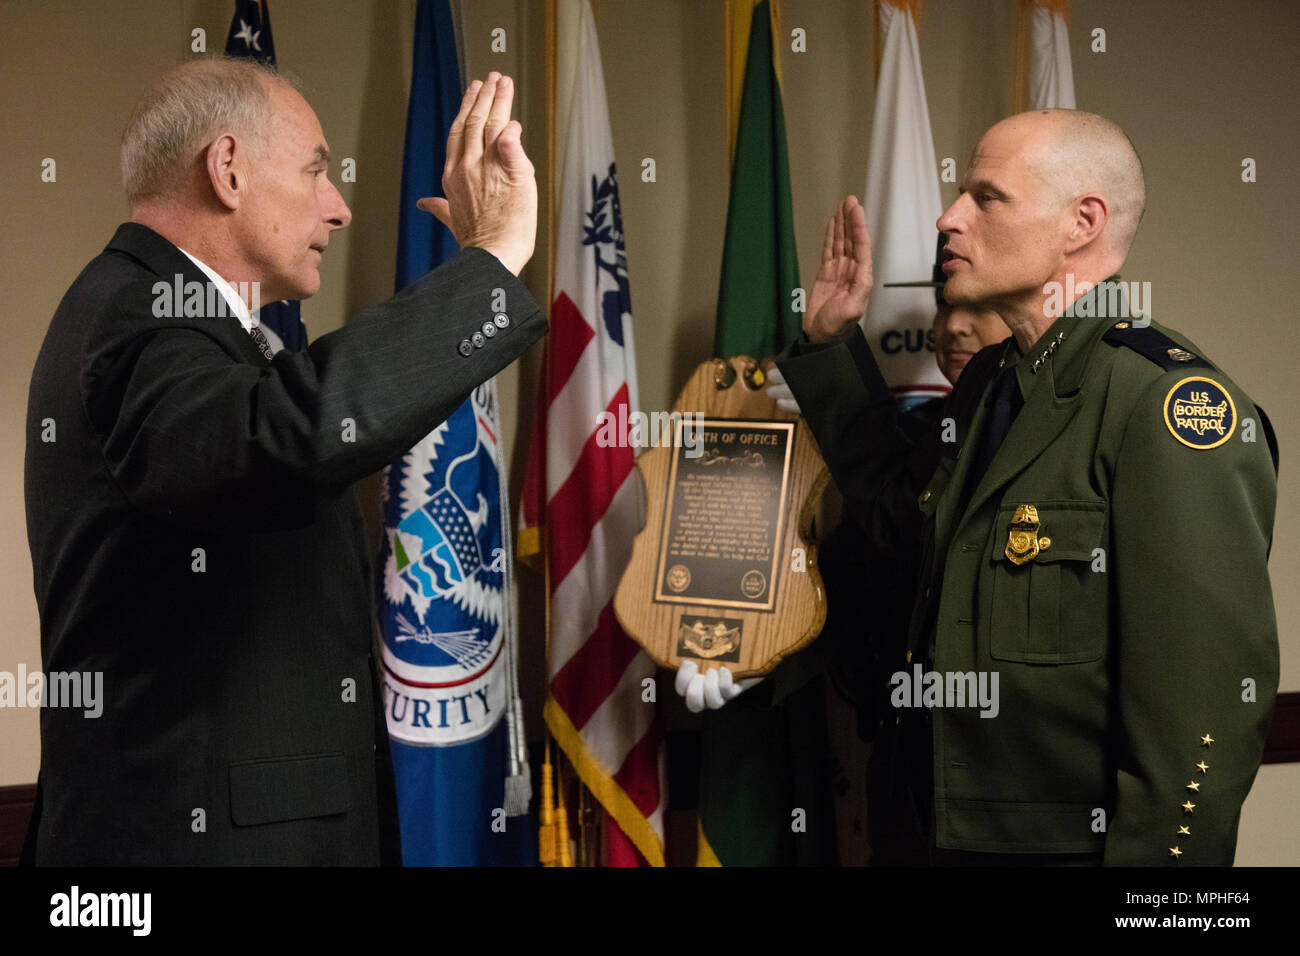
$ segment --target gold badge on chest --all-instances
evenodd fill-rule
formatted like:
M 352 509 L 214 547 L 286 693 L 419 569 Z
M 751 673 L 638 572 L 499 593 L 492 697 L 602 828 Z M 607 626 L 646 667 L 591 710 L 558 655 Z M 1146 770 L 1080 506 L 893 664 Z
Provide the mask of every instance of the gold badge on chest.
M 1021 504 L 1017 506 L 1010 525 L 1008 541 L 1005 550 L 1006 557 L 1014 564 L 1021 565 L 1035 558 L 1040 552 L 1038 533 L 1040 525 L 1037 509 L 1034 505 Z

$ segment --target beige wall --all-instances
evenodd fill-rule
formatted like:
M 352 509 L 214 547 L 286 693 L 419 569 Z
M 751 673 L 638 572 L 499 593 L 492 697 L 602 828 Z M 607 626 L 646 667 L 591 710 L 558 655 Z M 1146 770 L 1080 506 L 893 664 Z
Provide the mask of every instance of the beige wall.
M 1289 70 L 1300 9 L 1287 2 L 1077 0 L 1070 31 L 1079 106 L 1113 117 L 1129 132 L 1145 163 L 1149 194 L 1147 215 L 1123 274 L 1153 283 L 1153 317 L 1189 334 L 1273 415 L 1284 455 L 1272 566 L 1285 690 L 1300 690 L 1300 594 L 1293 586 L 1300 561 L 1300 520 L 1291 450 L 1300 447 L 1300 423 L 1286 413 L 1296 398 L 1291 340 L 1296 292 L 1297 92 Z M 125 217 L 116 164 L 116 140 L 130 103 L 146 80 L 188 54 L 191 29 L 206 28 L 209 50 L 221 49 L 232 4 L 221 0 L 139 0 L 133 4 L 63 3 L 0 5 L 0 32 L 9 51 L 0 67 L 0 112 L 6 119 L 0 178 L 7 227 L 0 235 L 6 348 L 0 356 L 0 536 L 0 670 L 39 666 L 38 628 L 23 515 L 22 468 L 27 383 L 46 325 L 65 288 Z M 623 195 L 642 401 L 646 408 L 668 408 L 688 373 L 710 350 L 727 194 L 720 4 L 707 0 L 599 0 L 599 26 Z M 357 159 L 358 182 L 340 185 L 355 221 L 334 239 L 322 267 L 322 292 L 303 307 L 312 337 L 337 329 L 355 310 L 390 293 L 414 0 L 342 3 L 278 0 L 273 17 L 280 62 L 303 80 L 336 156 Z M 802 277 L 814 275 L 824 217 L 843 194 L 863 192 L 872 100 L 873 31 L 866 0 L 783 0 L 783 26 L 807 30 L 808 52 L 784 56 L 785 102 Z M 925 5 L 920 42 L 937 153 L 962 165 L 981 132 L 1012 109 L 1011 61 L 1015 0 L 931 0 Z M 463 35 L 471 75 L 501 68 L 518 78 L 526 147 L 546 176 L 543 5 L 539 0 L 468 0 Z M 1287 768 L 1265 768 L 1243 816 L 1241 862 L 1300 862 L 1300 832 L 1289 809 L 1297 775 Z M 35 712 L 0 709 L 0 786 L 34 780 L 39 754 Z M 537 350 L 500 377 L 515 488 L 539 356 Z M 541 633 L 537 581 L 524 571 L 525 669 L 538 683 Z M 1258 162 L 1258 183 L 1240 182 L 1240 161 L 1248 155 Z M 656 159 L 658 182 L 643 184 L 637 174 L 643 157 Z M 489 51 L 489 30 L 507 29 L 507 53 Z M 527 275 L 540 299 L 545 289 L 540 254 Z M 1090 31 L 1105 28 L 1108 53 L 1090 52 Z M 58 182 L 41 183 L 40 162 L 56 158 Z M 362 484 L 373 513 L 374 481 Z

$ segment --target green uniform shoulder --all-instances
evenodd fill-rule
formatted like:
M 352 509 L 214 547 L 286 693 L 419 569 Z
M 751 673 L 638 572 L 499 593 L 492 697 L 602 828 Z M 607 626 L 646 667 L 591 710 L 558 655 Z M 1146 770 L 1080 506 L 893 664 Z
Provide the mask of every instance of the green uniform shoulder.
M 1113 324 L 1102 336 L 1102 340 L 1116 349 L 1115 375 L 1128 383 L 1136 408 L 1155 410 L 1164 436 L 1189 449 L 1208 450 L 1221 447 L 1238 430 L 1247 444 L 1255 440 L 1257 426 L 1261 445 L 1267 448 L 1276 474 L 1279 459 L 1276 437 L 1267 416 L 1253 402 L 1248 394 L 1197 347 L 1176 331 L 1154 324 L 1137 326 L 1125 321 Z M 1112 377 L 1112 389 L 1118 384 Z

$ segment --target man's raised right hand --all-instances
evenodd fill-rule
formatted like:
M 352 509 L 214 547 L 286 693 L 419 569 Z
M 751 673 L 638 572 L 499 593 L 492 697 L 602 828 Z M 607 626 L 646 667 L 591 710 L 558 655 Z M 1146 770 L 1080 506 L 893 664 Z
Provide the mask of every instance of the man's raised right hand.
M 495 255 L 513 274 L 518 275 L 534 252 L 537 231 L 538 197 L 535 171 L 521 144 L 522 126 L 509 118 L 514 94 L 512 78 L 493 72 L 485 82 L 475 81 L 469 86 L 448 136 L 442 185 L 446 198 L 422 198 L 417 203 L 419 208 L 434 215 L 451 230 L 460 247 L 476 246 Z
M 863 209 L 854 196 L 848 196 L 837 208 L 827 225 L 820 266 L 802 326 L 812 343 L 835 341 L 847 337 L 865 311 L 869 292 L 872 286 L 871 246 Z

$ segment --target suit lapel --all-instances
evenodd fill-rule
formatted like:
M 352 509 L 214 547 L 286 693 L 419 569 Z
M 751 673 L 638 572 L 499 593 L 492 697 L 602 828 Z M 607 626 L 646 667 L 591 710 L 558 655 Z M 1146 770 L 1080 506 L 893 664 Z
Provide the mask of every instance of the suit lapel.
M 183 284 L 197 282 L 207 288 L 211 283 L 205 274 L 173 243 L 155 231 L 139 223 L 128 222 L 120 225 L 105 250 L 126 253 L 170 286 L 180 274 Z M 215 320 L 192 319 L 167 320 L 173 324 L 198 328 L 208 334 L 215 334 L 223 341 L 228 343 L 251 363 L 269 364 L 268 360 L 235 315 Z M 213 289 L 218 298 L 221 292 Z

